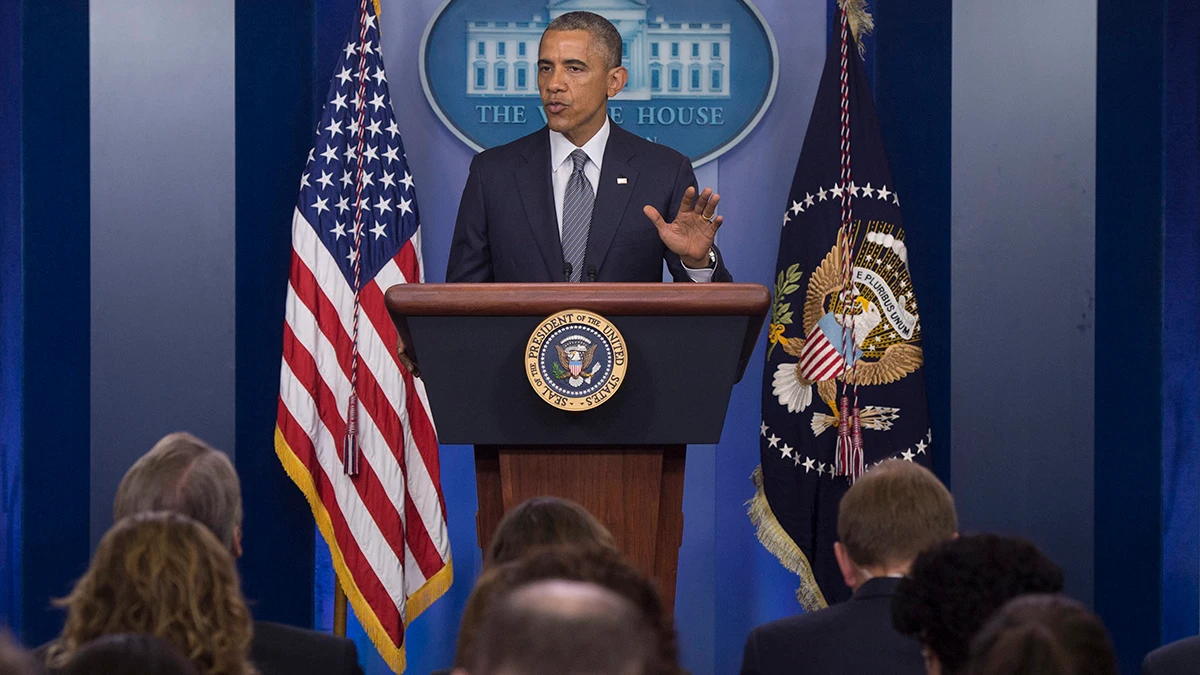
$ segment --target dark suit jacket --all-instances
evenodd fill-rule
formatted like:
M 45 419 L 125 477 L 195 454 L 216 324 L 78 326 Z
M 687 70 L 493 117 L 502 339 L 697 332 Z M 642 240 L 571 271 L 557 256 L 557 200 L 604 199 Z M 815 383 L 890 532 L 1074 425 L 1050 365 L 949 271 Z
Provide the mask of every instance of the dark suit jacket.
M 923 675 L 925 670 L 919 642 L 896 632 L 892 625 L 891 601 L 899 579 L 879 578 L 867 581 L 848 601 L 820 610 L 776 621 L 755 628 L 747 639 L 740 675 L 786 675 L 809 674 L 868 675 L 878 673 Z
M 358 662 L 356 646 L 351 640 L 326 633 L 282 624 L 255 620 L 253 641 L 251 647 L 251 660 L 262 675 L 362 675 L 363 671 Z
M 564 263 L 551 179 L 549 129 L 545 127 L 531 135 L 478 154 L 473 160 L 460 204 L 447 270 L 446 282 L 556 282 L 564 280 Z M 584 280 L 594 270 L 594 281 L 661 281 L 664 258 L 676 282 L 690 280 L 678 256 L 671 253 L 661 242 L 656 229 L 642 211 L 643 205 L 653 205 L 671 223 L 688 186 L 695 186 L 695 175 L 687 158 L 672 149 L 647 141 L 610 122 L 611 128 L 603 159 L 585 258 Z M 712 281 L 732 281 L 719 253 Z M 627 180 L 618 185 L 618 176 Z
M 1144 660 L 1142 666 L 1142 675 L 1194 675 L 1200 672 L 1200 635 L 1180 640 L 1161 647 L 1149 653 Z

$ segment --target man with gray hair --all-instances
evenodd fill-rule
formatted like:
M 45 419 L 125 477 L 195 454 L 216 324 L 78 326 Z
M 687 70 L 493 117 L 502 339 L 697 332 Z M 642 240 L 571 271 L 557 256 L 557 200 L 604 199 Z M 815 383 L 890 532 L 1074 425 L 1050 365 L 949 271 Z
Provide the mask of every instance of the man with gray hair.
M 175 432 L 162 438 L 126 472 L 119 485 L 114 502 L 114 521 L 138 513 L 163 510 L 181 513 L 206 526 L 239 558 L 242 553 L 242 526 L 243 514 L 239 480 L 235 468 L 226 455 L 193 435 L 185 432 Z M 297 673 L 320 675 L 361 675 L 355 644 L 348 639 L 287 625 L 255 620 L 251 656 L 261 675 L 281 675 Z
M 229 458 L 190 433 L 176 432 L 164 437 L 126 472 L 119 485 L 114 502 L 114 522 L 127 516 L 148 511 L 171 511 L 185 514 L 208 528 L 238 558 L 242 553 L 242 508 L 239 479 Z

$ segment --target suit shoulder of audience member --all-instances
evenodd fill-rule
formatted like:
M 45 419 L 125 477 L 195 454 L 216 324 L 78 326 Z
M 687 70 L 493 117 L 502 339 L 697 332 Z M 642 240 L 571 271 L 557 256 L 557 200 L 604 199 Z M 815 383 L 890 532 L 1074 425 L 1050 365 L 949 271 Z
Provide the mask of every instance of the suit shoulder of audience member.
M 1193 636 L 1162 646 L 1149 653 L 1145 658 L 1142 665 L 1142 675 L 1190 675 L 1200 672 L 1200 636 Z
M 254 636 L 251 646 L 251 657 L 262 675 L 288 675 L 299 672 L 316 673 L 326 673 L 330 675 L 359 675 L 363 672 L 359 664 L 356 645 L 346 638 L 309 629 L 274 622 L 254 621 Z
M 890 623 L 890 601 L 901 576 L 922 550 L 954 537 L 958 526 L 952 496 L 931 472 L 917 464 L 892 460 L 870 470 L 847 491 L 839 505 L 835 553 L 845 584 L 855 592 L 853 598 L 845 603 L 772 622 L 756 628 L 747 639 L 742 668 L 743 675 L 773 675 L 794 672 L 797 665 L 803 663 L 807 673 L 869 672 L 919 673 L 923 671 L 920 646 L 916 640 L 899 634 Z

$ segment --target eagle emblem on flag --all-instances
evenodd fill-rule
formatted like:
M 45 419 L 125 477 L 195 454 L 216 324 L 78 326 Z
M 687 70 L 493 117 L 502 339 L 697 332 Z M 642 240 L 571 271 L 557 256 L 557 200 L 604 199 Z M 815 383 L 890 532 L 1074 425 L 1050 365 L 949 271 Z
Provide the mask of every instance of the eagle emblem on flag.
M 847 368 L 856 366 L 851 375 L 858 384 L 870 386 L 894 382 L 916 371 L 923 364 L 918 313 L 907 268 L 907 249 L 902 239 L 883 231 L 894 229 L 875 220 L 865 238 L 865 244 L 857 251 L 853 273 L 855 281 L 852 298 L 843 297 L 839 264 L 842 254 L 838 245 L 834 246 L 810 278 L 806 295 L 803 324 L 804 338 L 786 336 L 786 324 L 772 324 L 769 340 L 799 360 L 777 364 L 772 389 L 780 404 L 791 413 L 803 412 L 812 404 L 814 384 L 836 415 L 834 379 L 847 381 Z M 772 317 L 780 316 L 779 305 L 786 302 L 787 294 L 776 292 Z

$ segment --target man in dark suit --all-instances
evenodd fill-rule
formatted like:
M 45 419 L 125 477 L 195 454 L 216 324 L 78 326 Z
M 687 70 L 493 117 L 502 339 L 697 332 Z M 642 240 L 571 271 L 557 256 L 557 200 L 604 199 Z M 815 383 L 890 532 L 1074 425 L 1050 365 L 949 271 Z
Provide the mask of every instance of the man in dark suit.
M 1193 675 L 1200 672 L 1200 635 L 1179 640 L 1161 647 L 1149 653 L 1145 658 L 1142 665 L 1142 675 Z
M 675 281 L 732 281 L 712 240 L 723 219 L 716 212 L 719 196 L 707 188 L 697 194 L 691 163 L 682 154 L 624 131 L 608 119 L 607 102 L 625 86 L 629 75 L 621 63 L 621 36 L 605 18 L 589 12 L 568 12 L 551 21 L 539 44 L 538 83 L 548 127 L 508 144 L 485 151 L 474 158 L 460 204 L 447 271 L 447 282 L 659 281 L 664 259 Z
M 892 626 L 891 600 L 897 585 L 921 550 L 953 537 L 958 527 L 952 496 L 930 471 L 910 462 L 891 460 L 869 471 L 846 492 L 839 507 L 835 555 L 846 584 L 855 591 L 849 602 L 755 627 L 746 641 L 741 675 L 881 673 L 920 675 L 926 673 L 920 644 L 914 639 L 900 634 Z
M 173 433 L 163 438 L 128 470 L 120 483 L 114 502 L 114 519 L 118 520 L 135 513 L 163 510 L 181 513 L 208 527 L 237 558 L 242 554 L 242 504 L 239 478 L 227 456 L 191 434 Z M 250 658 L 262 675 L 287 675 L 298 673 L 313 675 L 362 675 L 354 642 L 345 638 L 293 626 L 256 620 Z

